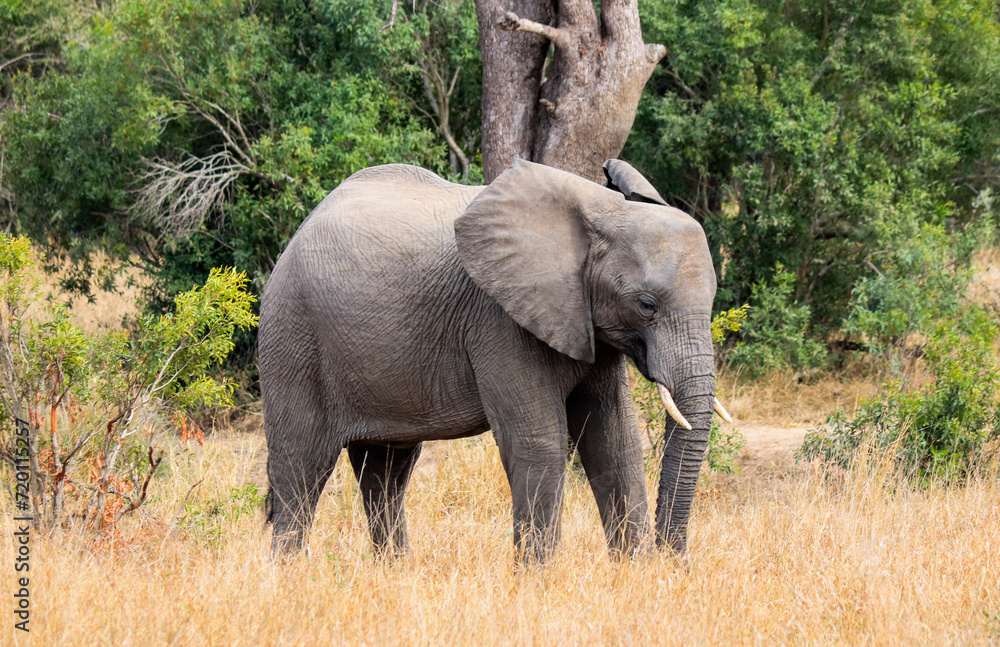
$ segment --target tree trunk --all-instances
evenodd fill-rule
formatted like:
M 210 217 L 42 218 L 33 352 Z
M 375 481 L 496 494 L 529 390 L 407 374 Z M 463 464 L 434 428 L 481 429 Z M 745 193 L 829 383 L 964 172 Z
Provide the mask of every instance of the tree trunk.
M 661 45 L 643 44 L 636 0 L 603 0 L 599 17 L 591 0 L 564 0 L 557 5 L 550 0 L 476 0 L 483 65 L 483 167 L 486 182 L 490 182 L 518 157 L 566 170 L 596 181 L 603 181 L 602 163 L 619 154 L 631 129 L 642 88 L 667 50 Z M 552 55 L 545 64 L 549 42 L 553 45 Z
M 555 16 L 554 0 L 477 0 L 476 4 L 483 72 L 482 123 L 482 150 L 484 178 L 488 184 L 517 158 L 532 160 L 539 99 L 539 90 L 548 44 L 546 37 L 530 33 L 516 33 L 501 29 L 500 24 L 507 10 L 547 25 Z

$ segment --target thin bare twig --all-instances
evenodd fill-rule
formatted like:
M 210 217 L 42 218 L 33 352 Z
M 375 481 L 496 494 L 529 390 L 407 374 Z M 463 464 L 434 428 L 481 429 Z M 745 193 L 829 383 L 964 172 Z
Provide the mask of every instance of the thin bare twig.
M 148 461 L 150 466 L 146 476 L 141 486 L 138 498 L 134 499 L 130 498 L 128 505 L 124 507 L 116 513 L 115 518 L 116 522 L 121 519 L 124 515 L 137 509 L 146 501 L 148 486 L 156 470 L 163 460 L 164 456 L 162 450 L 158 457 L 154 459 L 153 455 L 154 449 L 151 445 L 148 449 Z
M 16 57 L 8 60 L 0 64 L 0 71 L 7 67 L 25 59 L 36 58 L 42 57 L 43 54 L 31 52 L 27 52 Z
M 141 187 L 136 193 L 136 199 L 131 209 L 133 216 L 158 223 L 168 232 L 179 238 L 187 237 L 199 229 L 208 215 L 223 202 L 226 190 L 242 173 L 252 172 L 248 167 L 234 159 L 227 149 L 203 159 L 192 156 L 178 163 L 160 159 L 144 160 L 147 170 L 140 177 Z
M 864 263 L 866 264 L 873 270 L 877 273 L 879 277 L 884 278 L 884 274 L 873 264 L 869 258 L 865 258 Z
M 393 0 L 391 8 L 391 13 L 389 23 L 384 26 L 380 31 L 386 31 L 390 29 L 394 26 L 398 8 L 398 0 Z
M 176 526 L 177 521 L 180 517 L 192 492 L 207 479 L 207 475 L 195 483 L 190 487 L 185 495 L 171 524 L 171 526 Z

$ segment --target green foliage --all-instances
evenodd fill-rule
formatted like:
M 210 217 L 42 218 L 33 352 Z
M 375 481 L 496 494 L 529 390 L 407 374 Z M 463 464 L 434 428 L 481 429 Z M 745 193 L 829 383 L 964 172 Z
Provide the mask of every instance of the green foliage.
M 208 373 L 233 350 L 232 337 L 237 330 L 247 330 L 257 324 L 251 308 L 255 298 L 246 292 L 246 274 L 229 269 L 212 270 L 206 283 L 176 296 L 172 313 L 142 317 L 131 329 L 88 334 L 71 323 L 67 304 L 45 297 L 40 290 L 37 264 L 27 239 L 0 233 L 0 404 L 0 421 L 26 420 L 33 439 L 29 452 L 36 518 L 56 526 L 74 518 L 113 533 L 120 517 L 145 503 L 149 483 L 163 457 L 154 455 L 156 430 L 168 415 L 181 422 L 187 432 L 186 412 L 205 405 L 230 403 L 232 379 L 216 379 Z
M 882 356 L 895 349 L 905 350 L 912 334 L 933 330 L 940 320 L 955 318 L 962 306 L 966 289 L 972 277 L 971 269 L 964 264 L 979 241 L 992 239 L 992 227 L 988 218 L 984 218 L 958 236 L 949 236 L 942 226 L 923 224 L 914 231 L 895 236 L 898 240 L 891 249 L 874 252 L 866 261 L 875 273 L 863 276 L 854 288 L 847 317 L 843 327 L 844 331 L 868 339 L 870 350 Z
M 158 316 L 147 316 L 139 322 L 130 336 L 119 335 L 115 341 L 121 342 L 121 347 L 110 344 L 105 356 L 118 358 L 115 362 L 115 373 L 124 379 L 149 385 L 160 393 L 159 397 L 174 408 L 186 410 L 205 405 L 224 404 L 230 401 L 233 385 L 231 378 L 218 379 L 209 375 L 210 368 L 222 362 L 234 348 L 233 335 L 238 330 L 246 331 L 256 326 L 257 318 L 251 311 L 256 298 L 244 290 L 248 280 L 245 273 L 226 268 L 211 270 L 205 285 L 180 294 L 174 299 L 174 311 Z
M 237 0 L 126 0 L 93 9 L 71 29 L 57 30 L 56 64 L 8 79 L 16 110 L 0 110 L 0 148 L 4 158 L 0 197 L 8 190 L 15 226 L 58 253 L 70 252 L 82 262 L 98 247 L 122 259 L 138 254 L 158 280 L 150 296 L 153 307 L 164 311 L 175 293 L 205 279 L 211 267 L 232 266 L 246 271 L 258 291 L 299 223 L 333 187 L 361 168 L 387 162 L 413 163 L 446 173 L 451 166 L 433 102 L 428 100 L 423 81 L 431 69 L 453 79 L 449 115 L 450 131 L 474 163 L 479 124 L 480 70 L 474 5 L 463 1 L 400 6 L 393 28 L 387 29 L 389 6 L 379 1 L 308 3 L 278 1 L 256 5 Z M 87 267 L 75 285 L 88 290 Z
M 772 282 L 753 285 L 750 300 L 752 308 L 740 331 L 742 338 L 728 354 L 727 361 L 742 370 L 751 378 L 758 378 L 771 372 L 787 366 L 796 371 L 807 372 L 820 367 L 825 363 L 827 354 L 824 346 L 809 337 L 810 309 L 809 305 L 797 305 L 792 298 L 795 276 L 778 265 Z
M 864 402 L 852 420 L 842 410 L 829 417 L 826 429 L 810 431 L 800 451 L 801 457 L 809 459 L 817 457 L 850 469 L 862 451 L 876 453 L 888 452 L 898 467 L 923 479 L 957 480 L 1000 459 L 1000 368 L 995 349 L 998 330 L 997 323 L 982 309 L 974 308 L 963 313 L 959 320 L 940 322 L 928 341 L 926 361 L 934 380 L 919 388 L 909 388 L 905 381 L 895 380 L 887 384 L 878 398 Z
M 251 483 L 242 488 L 233 487 L 226 498 L 214 498 L 204 503 L 185 502 L 182 514 L 178 517 L 178 526 L 185 529 L 194 537 L 209 547 L 216 548 L 223 543 L 229 525 L 247 515 L 256 514 L 263 506 L 265 495 L 255 484 Z
M 745 304 L 737 308 L 733 308 L 727 311 L 721 312 L 713 318 L 711 325 L 711 334 L 713 343 L 718 346 L 724 342 L 728 333 L 739 332 L 749 313 L 749 304 Z
M 738 429 L 724 429 L 717 421 L 713 419 L 709 437 L 705 460 L 711 471 L 727 474 L 739 473 L 739 466 L 737 462 L 740 452 L 745 444 L 745 438 Z
M 878 280 L 884 252 L 906 246 L 908 236 L 920 236 L 942 256 L 941 264 L 962 265 L 962 254 L 952 251 L 964 225 L 997 208 L 983 199 L 1000 184 L 1000 27 L 993 0 L 926 2 L 922 0 L 897 0 L 787 3 L 774 0 L 660 0 L 639 3 L 647 41 L 664 43 L 669 53 L 646 88 L 624 156 L 634 162 L 668 199 L 703 221 L 719 271 L 719 306 L 728 307 L 748 301 L 755 286 L 777 286 L 781 266 L 792 271 L 794 303 L 808 307 L 813 331 L 822 335 L 838 329 L 860 284 Z M 941 233 L 922 234 L 928 226 Z

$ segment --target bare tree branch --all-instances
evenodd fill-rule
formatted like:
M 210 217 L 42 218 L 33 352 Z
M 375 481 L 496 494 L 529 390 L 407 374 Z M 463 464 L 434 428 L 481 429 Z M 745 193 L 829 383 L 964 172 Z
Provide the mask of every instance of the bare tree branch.
M 242 173 L 251 172 L 249 168 L 234 159 L 227 149 L 203 159 L 192 156 L 178 163 L 159 159 L 144 159 L 147 170 L 140 178 L 141 186 L 136 195 L 136 200 L 131 209 L 134 217 L 159 223 L 165 230 L 180 238 L 187 237 L 200 228 L 208 214 L 222 203 L 227 189 Z
M 391 8 L 391 13 L 389 22 L 379 31 L 386 31 L 390 29 L 394 26 L 398 8 L 398 0 L 393 0 Z
M 450 125 L 450 102 L 461 71 L 461 66 L 456 67 L 449 84 L 445 79 L 429 46 L 425 42 L 423 56 L 417 69 L 421 72 L 424 92 L 431 106 L 438 129 L 445 140 L 451 154 L 460 163 L 463 180 L 468 180 L 470 163 L 467 155 L 454 138 Z
M 25 59 L 38 58 L 43 57 L 43 54 L 31 52 L 27 52 L 12 59 L 6 61 L 0 64 L 0 71 L 7 67 Z
M 503 30 L 508 31 L 522 31 L 537 34 L 543 36 L 553 42 L 557 47 L 564 48 L 568 46 L 570 42 L 568 35 L 564 30 L 535 22 L 527 19 L 520 18 L 513 12 L 507 11 L 504 16 L 498 23 L 499 27 Z
M 677 71 L 673 69 L 673 65 L 668 65 L 663 67 L 679 87 L 693 100 L 700 103 L 702 100 L 696 92 L 691 87 L 687 85 Z

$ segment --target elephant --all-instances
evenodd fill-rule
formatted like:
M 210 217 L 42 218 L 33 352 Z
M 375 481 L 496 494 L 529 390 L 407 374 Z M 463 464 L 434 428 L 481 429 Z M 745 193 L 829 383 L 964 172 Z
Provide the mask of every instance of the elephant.
M 345 447 L 358 483 L 376 552 L 395 555 L 409 550 L 403 498 L 423 441 L 469 437 L 492 429 L 511 491 L 515 553 L 523 561 L 543 561 L 558 541 L 568 444 L 573 442 L 596 500 L 611 555 L 631 555 L 651 543 L 641 441 L 628 385 L 626 357 L 657 387 L 674 421 L 668 421 L 655 514 L 655 543 L 684 552 L 690 511 L 714 409 L 724 413 L 715 397 L 714 354 L 709 325 L 717 280 L 705 233 L 695 219 L 667 204 L 640 173 L 620 159 L 605 162 L 605 186 L 554 168 L 518 159 L 488 186 L 455 185 L 420 167 L 396 164 L 367 168 L 344 180 L 306 217 L 275 265 L 261 299 L 258 357 L 268 458 L 268 522 L 273 526 L 272 549 L 277 555 L 301 550 L 320 494 Z

